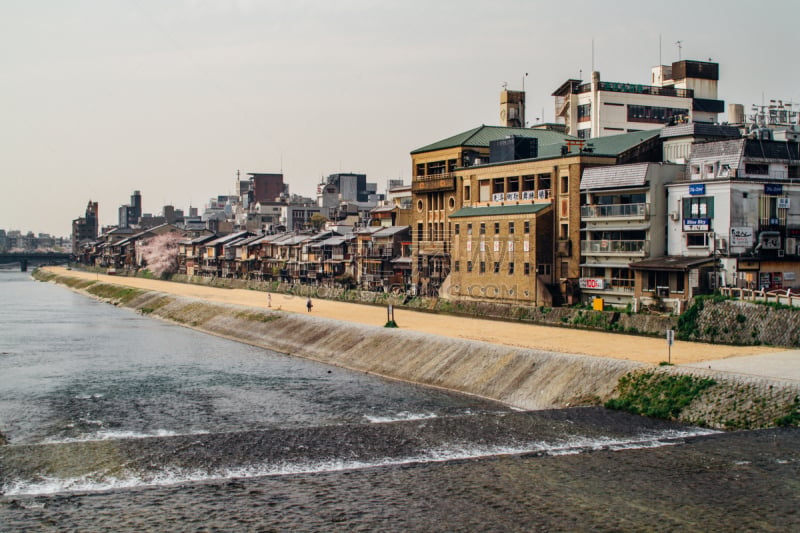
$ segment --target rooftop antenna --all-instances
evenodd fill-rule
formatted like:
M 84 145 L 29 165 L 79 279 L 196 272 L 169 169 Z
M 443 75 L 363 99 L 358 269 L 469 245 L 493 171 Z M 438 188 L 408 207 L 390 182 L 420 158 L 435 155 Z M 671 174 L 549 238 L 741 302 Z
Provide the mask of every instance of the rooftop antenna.
M 527 71 L 522 78 L 522 90 L 524 93 L 525 89 L 525 79 L 528 75 Z
M 594 38 L 592 38 L 591 43 L 591 64 L 592 72 L 596 71 L 595 70 L 595 55 Z
M 659 32 L 658 53 L 658 67 L 662 66 L 662 36 Z
M 682 44 L 683 40 L 679 40 L 674 43 L 677 46 L 678 50 L 678 58 L 680 62 L 681 60 L 681 56 Z

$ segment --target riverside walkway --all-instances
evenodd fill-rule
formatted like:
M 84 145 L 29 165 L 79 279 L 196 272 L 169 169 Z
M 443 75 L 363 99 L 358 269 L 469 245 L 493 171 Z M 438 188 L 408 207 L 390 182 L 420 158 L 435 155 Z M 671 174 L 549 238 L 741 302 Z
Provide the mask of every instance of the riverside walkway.
M 668 348 L 665 339 L 594 331 L 428 313 L 395 307 L 394 318 L 401 329 L 504 345 L 558 352 L 637 361 L 654 364 L 667 360 Z M 691 342 L 676 341 L 671 350 L 671 360 L 674 364 L 779 379 L 800 380 L 800 350 L 758 346 L 733 346 Z M 121 277 L 70 270 L 62 267 L 45 267 L 48 271 L 57 274 L 222 303 L 267 309 L 295 313 L 308 313 L 305 297 L 276 293 L 269 296 L 265 292 L 242 289 L 227 289 L 141 278 Z M 378 306 L 328 300 L 314 299 L 311 313 L 318 317 L 382 327 L 387 321 L 386 309 Z

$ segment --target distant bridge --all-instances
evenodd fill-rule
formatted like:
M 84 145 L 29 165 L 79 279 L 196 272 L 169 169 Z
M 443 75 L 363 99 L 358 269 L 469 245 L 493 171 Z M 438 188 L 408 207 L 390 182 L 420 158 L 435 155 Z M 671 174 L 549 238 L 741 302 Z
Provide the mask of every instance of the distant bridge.
M 0 253 L 0 265 L 18 263 L 22 272 L 27 271 L 28 265 L 31 263 L 38 265 L 59 264 L 67 263 L 71 260 L 72 255 L 68 253 L 46 252 L 21 252 L 19 253 Z

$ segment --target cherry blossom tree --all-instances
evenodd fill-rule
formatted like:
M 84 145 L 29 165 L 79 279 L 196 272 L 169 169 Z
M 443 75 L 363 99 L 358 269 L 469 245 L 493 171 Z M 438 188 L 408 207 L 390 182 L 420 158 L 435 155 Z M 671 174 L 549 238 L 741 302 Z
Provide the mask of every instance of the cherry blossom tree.
M 174 232 L 169 232 L 151 238 L 141 244 L 141 256 L 148 270 L 155 275 L 160 277 L 177 272 L 178 264 L 178 253 L 179 249 L 178 244 L 184 238 L 181 234 Z

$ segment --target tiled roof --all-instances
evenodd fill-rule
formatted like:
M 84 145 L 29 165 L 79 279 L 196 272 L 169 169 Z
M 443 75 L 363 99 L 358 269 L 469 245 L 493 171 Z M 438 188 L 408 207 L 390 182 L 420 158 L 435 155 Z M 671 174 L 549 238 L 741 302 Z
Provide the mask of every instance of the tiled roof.
M 777 141 L 765 141 L 750 139 L 745 143 L 745 156 L 750 158 L 791 160 L 798 161 L 800 158 L 798 151 L 799 144 L 795 142 Z
M 742 158 L 746 139 L 737 139 L 733 140 L 693 144 L 690 155 L 689 160 L 706 160 L 712 158 L 722 164 L 726 164 L 732 169 L 738 168 Z
M 410 228 L 407 226 L 392 226 L 383 228 L 373 234 L 373 237 L 389 237 L 402 232 Z
M 582 190 L 602 188 L 621 187 L 644 186 L 647 182 L 647 174 L 650 163 L 639 163 L 626 165 L 594 167 L 585 169 L 582 174 L 580 188 Z
M 630 268 L 640 270 L 668 270 L 685 271 L 697 266 L 714 262 L 714 257 L 670 256 L 661 256 L 663 257 L 652 258 L 629 264 Z
M 593 138 L 586 143 L 593 146 L 592 155 L 606 155 L 617 156 L 652 138 L 659 136 L 660 130 L 648 130 Z
M 733 126 L 713 124 L 698 122 L 692 122 L 666 127 L 660 130 L 660 137 L 665 138 L 691 136 L 729 138 L 737 138 L 741 137 L 739 129 Z
M 526 204 L 498 206 L 472 207 L 465 207 L 448 216 L 451 218 L 489 216 L 524 214 L 535 214 L 551 206 L 551 203 L 534 203 L 532 204 Z
M 235 240 L 241 239 L 249 232 L 243 231 L 229 234 L 218 238 L 207 243 L 207 246 L 214 246 L 222 244 L 223 245 Z
M 478 127 L 422 147 L 412 151 L 411 154 L 422 153 L 457 147 L 473 147 L 488 148 L 491 141 L 500 140 L 510 136 L 518 136 L 538 139 L 540 148 L 545 145 L 560 144 L 566 139 L 574 138 L 558 132 L 547 130 L 538 130 L 527 128 L 515 128 L 483 125 Z

